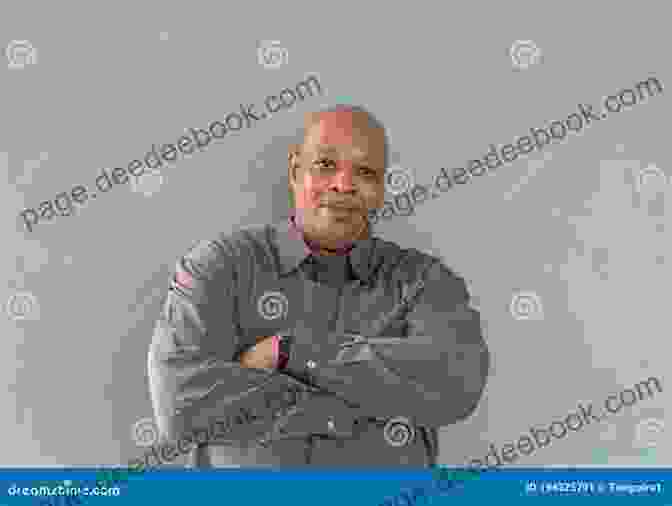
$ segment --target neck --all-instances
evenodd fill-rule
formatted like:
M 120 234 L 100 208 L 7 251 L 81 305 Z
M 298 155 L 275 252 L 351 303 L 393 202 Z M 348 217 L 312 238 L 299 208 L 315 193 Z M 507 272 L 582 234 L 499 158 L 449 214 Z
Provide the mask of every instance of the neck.
M 370 227 L 368 221 L 365 221 L 364 225 L 361 230 L 350 239 L 346 240 L 342 240 L 335 243 L 328 240 L 326 241 L 314 236 L 304 227 L 292 217 L 292 222 L 302 233 L 304 240 L 310 249 L 319 254 L 327 256 L 342 255 L 347 255 L 354 246 L 355 241 L 360 240 L 364 240 L 370 237 Z
M 349 240 L 343 240 L 336 243 L 329 241 L 325 241 L 312 237 L 305 233 L 304 234 L 304 239 L 309 248 L 321 255 L 329 256 L 348 255 L 355 245 L 355 241 L 367 239 L 369 236 L 368 226 L 363 232 Z

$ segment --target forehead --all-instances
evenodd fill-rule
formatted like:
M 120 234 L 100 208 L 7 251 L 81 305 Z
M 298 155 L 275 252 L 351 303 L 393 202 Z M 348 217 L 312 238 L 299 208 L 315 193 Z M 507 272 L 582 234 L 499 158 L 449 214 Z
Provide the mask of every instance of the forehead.
M 305 146 L 315 151 L 327 151 L 339 148 L 347 148 L 368 155 L 375 155 L 380 154 L 384 151 L 385 143 L 384 133 L 381 129 L 370 124 L 367 114 L 362 112 L 338 111 L 334 112 L 311 113 L 306 115 Z

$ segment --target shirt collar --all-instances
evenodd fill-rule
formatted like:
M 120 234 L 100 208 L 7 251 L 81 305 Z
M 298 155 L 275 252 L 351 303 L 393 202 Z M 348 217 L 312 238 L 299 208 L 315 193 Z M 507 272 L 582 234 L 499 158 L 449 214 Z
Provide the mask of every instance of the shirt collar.
M 275 243 L 277 250 L 277 256 L 280 274 L 285 275 L 297 269 L 305 259 L 314 253 L 306 243 L 302 233 L 296 226 L 291 218 L 272 226 L 275 230 Z M 361 281 L 369 282 L 372 272 L 372 260 L 376 239 L 372 234 L 368 238 L 355 241 L 348 255 L 353 274 Z

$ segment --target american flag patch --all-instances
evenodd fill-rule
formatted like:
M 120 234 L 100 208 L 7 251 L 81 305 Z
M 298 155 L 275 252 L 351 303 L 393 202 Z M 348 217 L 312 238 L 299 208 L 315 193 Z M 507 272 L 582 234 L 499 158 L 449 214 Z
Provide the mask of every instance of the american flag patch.
M 193 289 L 194 284 L 194 280 L 192 276 L 187 272 L 183 270 L 178 270 L 175 275 L 175 280 L 176 284 L 183 288 L 189 289 L 189 290 Z

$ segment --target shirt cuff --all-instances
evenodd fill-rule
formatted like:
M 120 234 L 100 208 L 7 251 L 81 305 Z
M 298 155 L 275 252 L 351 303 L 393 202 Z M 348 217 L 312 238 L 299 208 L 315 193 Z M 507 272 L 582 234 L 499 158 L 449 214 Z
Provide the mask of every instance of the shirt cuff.
M 276 368 L 279 372 L 285 369 L 289 361 L 289 348 L 290 342 L 287 336 L 277 335 L 273 337 L 273 352 L 275 360 Z

